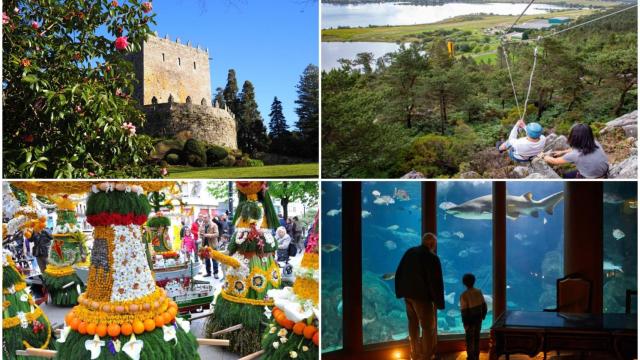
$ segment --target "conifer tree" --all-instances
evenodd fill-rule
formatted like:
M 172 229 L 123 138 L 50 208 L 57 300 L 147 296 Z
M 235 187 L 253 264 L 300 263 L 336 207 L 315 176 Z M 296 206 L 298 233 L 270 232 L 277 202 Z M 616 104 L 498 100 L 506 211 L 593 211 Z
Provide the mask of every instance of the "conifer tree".
M 270 119 L 269 128 L 269 135 L 272 139 L 280 137 L 284 135 L 288 132 L 288 126 L 285 118 L 283 112 L 282 106 L 282 102 L 275 96 L 273 102 L 271 106 L 271 111 L 269 115 Z
M 216 88 L 216 93 L 214 97 L 214 103 L 218 102 L 217 103 L 218 107 L 222 108 L 223 107 L 225 106 L 226 102 L 224 96 L 224 91 L 221 87 L 217 87 L 219 88 Z
M 253 84 L 249 81 L 245 81 L 241 92 L 237 116 L 237 121 L 238 145 L 241 150 L 249 155 L 254 156 L 259 152 L 266 150 L 268 147 L 268 139 L 265 127 L 255 99 L 255 90 Z
M 318 158 L 319 114 L 319 72 L 317 66 L 310 64 L 305 69 L 297 86 L 298 98 L 295 102 L 298 106 L 295 111 L 299 118 L 295 125 L 300 131 L 304 147 L 301 154 L 314 158 Z
M 239 103 L 238 94 L 238 88 L 235 70 L 230 68 L 228 72 L 227 83 L 223 92 L 224 101 L 226 105 L 234 114 L 238 115 L 238 101 Z

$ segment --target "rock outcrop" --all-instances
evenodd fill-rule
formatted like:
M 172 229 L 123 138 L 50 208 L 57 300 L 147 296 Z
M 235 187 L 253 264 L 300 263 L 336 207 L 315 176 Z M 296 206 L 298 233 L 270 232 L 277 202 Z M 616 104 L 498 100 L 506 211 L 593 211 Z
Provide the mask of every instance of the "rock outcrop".
M 637 110 L 608 122 L 596 135 L 599 142 L 608 156 L 610 165 L 609 178 L 630 179 L 637 179 Z M 531 162 L 518 164 L 510 160 L 505 154 L 501 154 L 494 148 L 487 148 L 475 154 L 473 159 L 462 166 L 456 177 L 465 179 L 478 178 L 514 178 L 537 179 L 556 179 L 561 178 L 557 169 L 549 165 L 541 158 L 534 158 Z M 564 150 L 569 148 L 566 136 L 553 133 L 546 136 L 545 152 Z

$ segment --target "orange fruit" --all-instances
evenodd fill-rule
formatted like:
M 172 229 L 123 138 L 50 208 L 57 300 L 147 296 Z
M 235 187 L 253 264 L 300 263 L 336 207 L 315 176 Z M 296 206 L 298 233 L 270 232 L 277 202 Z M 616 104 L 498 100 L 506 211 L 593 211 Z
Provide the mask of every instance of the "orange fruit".
M 135 334 L 142 334 L 145 330 L 145 326 L 143 322 L 137 319 L 133 321 L 133 330 Z
M 76 332 L 80 323 L 80 319 L 73 317 L 73 319 L 71 321 L 70 326 L 72 330 L 76 330 Z
M 319 332 L 320 331 L 316 332 L 312 339 L 313 342 L 316 346 L 319 345 Z
M 116 337 L 120 335 L 120 327 L 118 324 L 112 323 L 107 327 L 107 332 L 109 336 L 114 337 Z
M 154 320 L 149 318 L 144 321 L 144 327 L 146 331 L 152 331 L 155 329 L 155 325 L 156 325 Z
M 73 312 L 70 311 L 65 317 L 65 320 L 66 324 L 70 326 L 71 322 L 72 322 L 73 318 L 74 317 Z
M 302 335 L 306 326 L 304 323 L 300 322 L 297 322 L 293 327 L 293 332 L 298 335 Z
M 307 325 L 309 326 L 306 326 L 303 332 L 304 337 L 308 339 L 312 339 L 316 332 L 317 332 L 317 328 L 316 327 L 312 325 Z
M 157 315 L 159 316 L 156 316 L 154 322 L 155 320 L 155 326 L 159 328 L 163 326 L 165 323 L 163 317 L 161 315 Z
M 286 319 L 282 322 L 284 322 L 283 326 L 287 329 L 290 330 L 294 327 L 295 323 L 292 321 L 288 319 Z
M 91 335 L 95 335 L 96 331 L 96 329 L 97 325 L 94 323 L 89 323 L 86 328 L 87 334 Z
M 78 326 L 78 332 L 83 335 L 87 333 L 87 326 L 86 322 L 82 321 L 81 321 Z
M 166 311 L 173 317 L 171 318 L 175 318 L 176 317 L 178 312 L 177 309 L 171 307 Z
M 173 320 L 173 316 L 168 312 L 164 312 L 162 315 L 163 320 L 165 324 L 169 324 Z
M 125 323 L 121 325 L 120 331 L 122 335 L 127 336 L 131 335 L 131 334 L 133 331 L 133 326 L 129 323 Z
M 104 323 L 99 323 L 96 328 L 95 335 L 96 333 L 99 337 L 103 337 L 106 336 L 107 332 L 107 325 Z

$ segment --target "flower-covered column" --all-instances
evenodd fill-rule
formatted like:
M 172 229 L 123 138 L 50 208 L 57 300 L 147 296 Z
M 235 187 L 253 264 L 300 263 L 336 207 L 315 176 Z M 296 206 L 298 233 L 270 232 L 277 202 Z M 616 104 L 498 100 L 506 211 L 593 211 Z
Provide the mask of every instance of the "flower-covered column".
M 244 355 L 261 350 L 260 339 L 265 327 L 265 309 L 273 304 L 273 300 L 266 294 L 269 290 L 279 288 L 281 284 L 280 269 L 273 255 L 278 246 L 271 232 L 279 223 L 266 188 L 266 182 L 237 182 L 236 186 L 239 192 L 240 201 L 235 215 L 235 231 L 230 240 L 228 250 L 232 258 L 222 255 L 216 251 L 212 251 L 212 257 L 229 266 L 226 271 L 224 286 L 216 301 L 214 314 L 208 321 L 206 328 L 207 334 L 239 324 L 244 325 L 241 329 L 222 336 L 231 340 L 231 350 L 239 354 Z
M 162 288 L 157 287 L 148 264 L 142 239 L 141 226 L 146 221 L 150 208 L 147 198 L 142 194 L 142 187 L 135 185 L 131 186 L 121 183 L 102 183 L 94 186 L 88 199 L 86 213 L 88 222 L 94 227 L 94 240 L 86 292 L 79 296 L 79 305 L 74 307 L 65 318 L 66 325 L 58 342 L 58 359 L 65 359 L 199 359 L 195 337 L 189 333 L 189 323 L 176 318 L 177 304 L 169 299 Z
M 319 307 L 319 287 L 318 282 L 320 277 L 318 247 L 319 234 L 317 230 L 318 222 L 317 216 L 299 268 L 293 270 L 296 277 L 293 287 L 287 287 L 281 290 L 276 289 L 270 290 L 268 295 L 272 297 L 276 306 L 272 311 L 273 319 L 263 337 L 262 344 L 265 351 L 263 360 L 276 360 L 294 358 L 306 360 L 316 360 L 319 354 L 318 347 L 320 334 L 319 329 L 320 314 Z
M 165 258 L 177 258 L 178 254 L 172 250 L 171 241 L 169 231 L 171 224 L 171 220 L 159 211 L 167 197 L 162 192 L 157 191 L 149 194 L 148 197 L 149 201 L 155 212 L 155 216 L 151 217 L 147 222 L 147 242 L 152 245 L 155 255 L 161 255 Z
M 77 299 L 84 286 L 71 265 L 82 262 L 86 258 L 87 252 L 84 235 L 77 223 L 75 209 L 76 204 L 66 196 L 54 200 L 57 206 L 57 219 L 53 234 L 53 241 L 49 250 L 48 263 L 43 275 L 43 280 L 54 304 L 60 306 L 71 306 L 77 304 Z
M 3 296 L 3 334 L 2 338 L 3 344 L 3 350 L 2 359 L 17 360 L 16 351 L 32 347 L 43 349 L 52 348 L 51 333 L 51 326 L 47 317 L 35 303 L 26 285 L 24 277 L 17 268 L 9 253 L 4 253 L 3 258 L 3 276 L 2 280 Z

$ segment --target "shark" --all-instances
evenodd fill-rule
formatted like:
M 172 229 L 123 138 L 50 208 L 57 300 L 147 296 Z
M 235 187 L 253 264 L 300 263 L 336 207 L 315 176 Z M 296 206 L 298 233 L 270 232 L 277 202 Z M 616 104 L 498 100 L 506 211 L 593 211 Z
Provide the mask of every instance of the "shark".
M 558 192 L 548 196 L 540 200 L 534 200 L 531 191 L 519 196 L 511 195 L 507 195 L 506 204 L 507 219 L 515 220 L 522 216 L 530 216 L 538 219 L 540 212 L 545 211 L 548 215 L 553 215 L 554 208 L 563 198 L 563 192 Z M 465 202 L 459 205 L 449 202 L 440 203 L 440 208 L 448 214 L 458 218 L 473 220 L 491 220 L 493 215 L 492 208 L 492 195 L 486 195 Z

